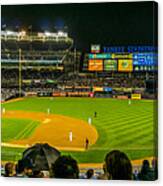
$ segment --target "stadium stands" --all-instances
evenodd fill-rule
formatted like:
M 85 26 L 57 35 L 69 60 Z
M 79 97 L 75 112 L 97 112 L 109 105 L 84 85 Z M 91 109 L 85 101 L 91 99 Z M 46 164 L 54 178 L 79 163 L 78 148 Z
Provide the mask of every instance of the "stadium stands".
M 106 154 L 104 166 L 105 167 L 102 172 L 102 170 L 91 169 L 87 168 L 84 172 L 80 170 L 77 162 L 73 157 L 69 156 L 64 156 L 60 155 L 52 165 L 52 167 L 47 170 L 42 170 L 35 166 L 30 159 L 23 159 L 19 160 L 16 164 L 11 162 L 7 162 L 6 164 L 3 164 L 1 168 L 2 172 L 1 172 L 3 176 L 8 177 L 23 177 L 42 178 L 46 178 L 51 177 L 51 178 L 84 179 L 90 179 L 125 180 L 137 180 L 152 181 L 157 179 L 158 178 L 157 167 L 157 161 L 152 159 L 151 166 L 149 161 L 147 160 L 143 160 L 142 164 L 142 168 L 139 169 L 141 170 L 134 169 L 129 159 L 126 154 L 118 150 L 114 150 Z
M 133 93 L 141 94 L 142 98 L 149 98 L 156 99 L 155 91 L 151 91 L 157 87 L 148 82 L 156 81 L 157 77 L 157 72 L 149 71 L 144 71 L 138 72 L 134 71 L 129 73 L 123 72 L 102 71 L 98 72 L 90 72 L 88 69 L 88 54 L 82 56 L 80 51 L 73 50 L 73 40 L 65 32 L 51 33 L 47 32 L 43 33 L 27 33 L 23 31 L 19 32 L 6 31 L 2 31 L 1 37 L 2 45 L 1 59 L 2 59 L 2 100 L 8 99 L 13 96 L 5 95 L 7 93 L 3 89 L 12 89 L 12 94 L 15 89 L 15 96 L 17 95 L 18 89 L 22 91 L 20 95 L 28 95 L 28 92 L 33 92 L 37 93 L 42 91 L 48 95 L 59 95 L 58 92 L 62 93 L 66 96 L 90 96 L 90 93 L 97 97 L 117 97 L 127 96 L 130 98 Z M 104 91 L 107 87 L 109 91 Z M 18 87 L 21 86 L 21 89 Z

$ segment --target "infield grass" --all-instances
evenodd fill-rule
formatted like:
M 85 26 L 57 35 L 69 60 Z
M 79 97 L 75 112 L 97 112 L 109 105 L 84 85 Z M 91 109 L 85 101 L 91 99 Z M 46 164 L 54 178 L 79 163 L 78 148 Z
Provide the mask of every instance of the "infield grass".
M 13 140 L 24 139 L 30 136 L 38 125 L 39 125 L 39 122 L 33 120 L 23 119 L 14 119 L 2 118 L 1 133 L 2 131 L 2 142 L 8 142 Z

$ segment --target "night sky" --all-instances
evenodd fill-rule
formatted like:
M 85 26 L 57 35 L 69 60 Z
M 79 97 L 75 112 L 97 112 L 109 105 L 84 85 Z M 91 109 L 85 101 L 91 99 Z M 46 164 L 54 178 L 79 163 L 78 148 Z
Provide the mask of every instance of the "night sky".
M 142 2 L 134 3 L 136 2 L 124 3 L 108 3 L 86 4 L 59 4 L 37 5 L 5 5 L 1 7 L 1 18 L 2 28 L 6 26 L 6 29 L 14 30 L 20 27 L 27 30 L 32 24 L 32 30 L 35 31 L 54 31 L 55 28 L 60 29 L 67 27 L 66 31 L 67 30 L 70 36 L 74 39 L 76 47 L 81 50 L 89 50 L 91 44 L 95 43 L 100 44 L 103 46 L 128 45 L 148 45 L 157 44 L 157 4 L 151 1 L 152 2 Z

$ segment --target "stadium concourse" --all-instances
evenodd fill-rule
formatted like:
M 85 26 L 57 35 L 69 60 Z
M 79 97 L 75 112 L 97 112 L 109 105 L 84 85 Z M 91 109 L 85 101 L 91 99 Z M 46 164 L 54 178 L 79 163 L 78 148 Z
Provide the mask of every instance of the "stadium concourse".
M 19 32 L 13 31 L 2 30 L 1 37 L 2 48 L 1 52 L 2 94 L 1 100 L 2 102 L 2 159 L 4 162 L 12 161 L 16 162 L 22 158 L 23 152 L 27 146 L 31 146 L 36 143 L 48 143 L 62 152 L 65 156 L 59 158 L 53 169 L 54 174 L 57 174 L 57 166 L 65 159 L 66 162 L 75 165 L 75 174 L 78 175 L 79 171 L 76 164 L 79 164 L 80 171 L 87 171 L 90 167 L 98 170 L 94 172 L 99 174 L 99 165 L 101 175 L 103 162 L 110 166 L 109 161 L 116 153 L 128 161 L 127 167 L 129 172 L 129 177 L 114 177 L 110 171 L 104 167 L 103 171 L 104 177 L 108 179 L 107 172 L 114 179 L 133 179 L 132 172 L 136 177 L 140 173 L 142 160 L 147 159 L 143 166 L 148 167 L 148 172 L 155 172 L 157 163 L 151 168 L 148 160 L 155 160 L 157 156 L 154 146 L 157 142 L 154 138 L 154 134 L 156 125 L 152 111 L 156 108 L 157 90 L 157 66 L 156 62 L 157 52 L 155 48 L 144 46 L 138 47 L 132 51 L 128 51 L 127 46 L 123 52 L 104 48 L 100 48 L 100 45 L 92 45 L 90 53 L 84 53 L 74 48 L 74 41 L 67 33 L 59 31 L 55 33 L 46 32 L 30 33 L 23 31 Z M 22 169 L 17 165 L 21 169 L 23 176 L 35 176 L 42 177 L 38 169 L 37 175 L 25 175 L 25 168 L 32 169 L 31 165 Z M 5 167 L 5 171 L 15 170 L 13 163 L 8 163 Z M 157 174 L 153 177 L 148 175 L 146 179 L 157 179 Z M 87 175 L 93 175 L 92 170 L 88 170 Z M 134 179 L 142 180 L 143 178 L 140 176 Z M 118 149 L 121 151 L 113 151 L 114 149 Z M 76 158 L 78 162 L 72 159 Z M 74 178 L 71 174 L 69 177 Z

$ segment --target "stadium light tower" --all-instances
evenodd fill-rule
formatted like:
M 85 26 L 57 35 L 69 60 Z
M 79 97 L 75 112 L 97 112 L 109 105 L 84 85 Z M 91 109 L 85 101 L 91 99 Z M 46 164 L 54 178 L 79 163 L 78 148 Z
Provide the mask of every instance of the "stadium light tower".
M 21 69 L 22 71 L 21 62 L 21 54 L 22 52 L 20 47 L 19 50 L 19 97 L 21 97 L 22 89 L 22 72 Z

